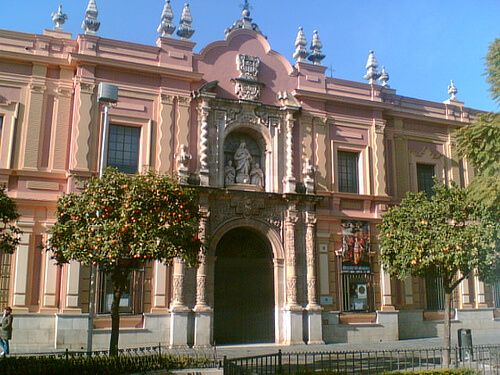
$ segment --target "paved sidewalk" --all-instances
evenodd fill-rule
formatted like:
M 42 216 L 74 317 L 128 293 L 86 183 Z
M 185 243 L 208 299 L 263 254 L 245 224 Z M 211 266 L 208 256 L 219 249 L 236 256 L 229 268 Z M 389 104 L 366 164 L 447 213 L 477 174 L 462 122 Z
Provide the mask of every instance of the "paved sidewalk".
M 389 341 L 377 343 L 369 343 L 351 344 L 345 343 L 318 345 L 302 345 L 286 346 L 273 344 L 261 345 L 221 346 L 215 348 L 216 354 L 219 358 L 225 355 L 229 358 L 250 356 L 274 353 L 281 349 L 283 353 L 296 352 L 320 352 L 343 351 L 371 351 L 376 350 L 419 349 L 438 348 L 442 347 L 442 339 L 437 337 L 435 338 L 413 339 L 409 340 Z M 500 345 L 500 334 L 486 338 L 473 339 L 473 345 Z M 452 342 L 453 346 L 457 342 Z

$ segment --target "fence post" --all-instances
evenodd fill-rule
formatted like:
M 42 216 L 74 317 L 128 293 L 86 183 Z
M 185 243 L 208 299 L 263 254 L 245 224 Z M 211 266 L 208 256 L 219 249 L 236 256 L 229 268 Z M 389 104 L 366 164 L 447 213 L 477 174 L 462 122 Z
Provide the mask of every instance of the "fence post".
M 65 356 L 67 362 L 69 359 L 69 350 L 67 347 L 65 350 Z
M 281 349 L 279 349 L 278 354 L 278 374 L 283 374 L 282 361 L 282 353 Z
M 228 356 L 224 355 L 223 360 L 223 373 L 224 375 L 228 375 L 228 370 L 227 357 Z
M 158 349 L 159 357 L 161 357 L 161 341 L 158 345 Z

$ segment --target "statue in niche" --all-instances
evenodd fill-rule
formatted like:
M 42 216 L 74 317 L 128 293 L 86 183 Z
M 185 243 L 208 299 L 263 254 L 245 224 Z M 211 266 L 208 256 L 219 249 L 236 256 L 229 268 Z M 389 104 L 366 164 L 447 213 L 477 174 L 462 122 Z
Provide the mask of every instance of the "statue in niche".
M 188 165 L 191 159 L 192 159 L 192 155 L 188 152 L 188 148 L 186 145 L 182 144 L 180 146 L 180 152 L 178 157 L 179 163 L 179 164 L 178 168 L 179 172 L 187 172 L 188 170 Z
M 261 168 L 260 167 L 259 163 L 255 163 L 252 168 L 250 172 L 250 183 L 257 186 L 262 187 L 264 186 L 264 174 Z
M 246 146 L 245 142 L 242 141 L 239 146 L 234 155 L 235 168 L 236 172 L 236 183 L 240 183 L 247 184 L 250 182 L 249 177 L 250 164 L 252 160 L 252 157 Z
M 224 170 L 225 176 L 225 186 L 232 185 L 235 183 L 236 171 L 231 160 L 228 160 Z

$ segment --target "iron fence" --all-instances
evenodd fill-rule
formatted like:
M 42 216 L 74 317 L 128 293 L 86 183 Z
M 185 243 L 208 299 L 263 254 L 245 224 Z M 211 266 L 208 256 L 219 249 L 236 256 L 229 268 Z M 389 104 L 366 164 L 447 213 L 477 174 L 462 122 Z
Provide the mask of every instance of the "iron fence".
M 279 351 L 273 354 L 229 359 L 225 356 L 223 362 L 224 375 L 254 374 L 258 375 L 269 374 L 312 374 L 322 371 L 333 374 L 379 374 L 385 371 L 406 370 L 423 370 L 449 367 L 454 368 L 467 368 L 476 370 L 485 375 L 500 375 L 500 345 L 495 346 L 477 346 L 465 348 L 453 347 L 450 352 L 451 365 L 446 367 L 442 360 L 445 349 L 439 348 L 407 350 L 357 351 L 283 353 Z

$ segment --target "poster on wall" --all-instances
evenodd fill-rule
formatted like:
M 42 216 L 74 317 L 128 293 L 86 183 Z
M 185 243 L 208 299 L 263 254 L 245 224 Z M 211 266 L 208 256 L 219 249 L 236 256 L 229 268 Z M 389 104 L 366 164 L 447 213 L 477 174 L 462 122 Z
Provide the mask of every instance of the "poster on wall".
M 370 228 L 368 222 L 360 221 L 348 221 L 346 220 L 341 223 L 342 229 L 342 272 L 347 273 L 371 273 L 370 261 L 369 257 L 370 249 Z

